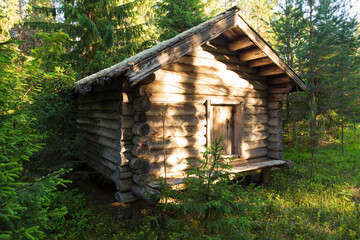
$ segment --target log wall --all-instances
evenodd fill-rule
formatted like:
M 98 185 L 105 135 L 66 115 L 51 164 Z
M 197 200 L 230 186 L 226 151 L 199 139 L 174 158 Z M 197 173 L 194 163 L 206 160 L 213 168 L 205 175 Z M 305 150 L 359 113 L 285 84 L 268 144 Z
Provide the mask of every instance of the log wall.
M 195 163 L 209 144 L 209 128 L 207 99 L 213 104 L 227 104 L 234 105 L 243 104 L 240 156 L 231 162 L 235 166 L 270 159 L 282 159 L 281 101 L 286 100 L 286 95 L 291 89 L 288 78 L 281 76 L 262 77 L 259 70 L 240 60 L 236 52 L 231 52 L 226 48 L 227 43 L 205 44 L 152 74 L 134 86 L 130 86 L 128 82 L 120 79 L 104 86 L 97 86 L 93 93 L 78 101 L 78 113 L 77 124 L 84 137 L 79 156 L 95 169 L 116 183 L 117 191 L 114 197 L 121 202 L 131 202 L 141 197 L 155 202 L 158 199 L 148 199 L 150 195 L 155 196 L 157 191 L 151 187 L 157 185 L 152 181 L 166 176 L 169 181 L 181 178 L 189 167 L 187 161 Z
M 77 109 L 77 126 L 78 130 L 83 137 L 83 140 L 80 149 L 80 159 L 84 161 L 93 168 L 115 183 L 117 190 L 115 197 L 122 202 L 126 202 L 138 199 L 133 194 L 131 190 L 133 173 L 128 164 L 133 157 L 132 153 L 133 143 L 132 144 L 133 135 L 132 128 L 134 124 L 134 117 L 135 111 L 133 105 L 135 97 L 133 92 L 123 91 L 124 85 L 122 79 L 115 79 L 109 84 L 102 86 L 98 86 L 94 89 L 93 93 L 86 96 L 85 98 L 78 100 Z
M 136 147 L 133 152 L 135 158 L 129 163 L 134 173 L 133 178 L 133 191 L 139 194 L 138 187 L 143 188 L 145 182 L 151 185 L 151 181 L 159 177 L 165 177 L 165 170 L 168 179 L 181 177 L 188 167 L 186 160 L 196 161 L 201 155 L 207 145 L 206 130 L 207 126 L 206 115 L 206 100 L 210 99 L 212 104 L 235 104 L 244 103 L 242 150 L 241 157 L 233 161 L 233 165 L 243 164 L 247 162 L 254 162 L 267 159 L 269 154 L 268 148 L 270 135 L 268 101 L 268 85 L 266 77 L 259 77 L 256 69 L 248 67 L 233 53 L 229 51 L 223 46 L 217 48 L 213 45 L 209 46 L 205 44 L 201 47 L 170 64 L 155 72 L 155 81 L 149 84 L 138 86 L 134 89 L 138 95 L 146 95 L 151 103 L 149 109 L 141 112 L 150 128 L 149 135 L 137 136 L 134 141 Z M 164 141 L 165 137 L 165 165 L 164 162 Z M 140 150 L 144 143 L 147 149 Z

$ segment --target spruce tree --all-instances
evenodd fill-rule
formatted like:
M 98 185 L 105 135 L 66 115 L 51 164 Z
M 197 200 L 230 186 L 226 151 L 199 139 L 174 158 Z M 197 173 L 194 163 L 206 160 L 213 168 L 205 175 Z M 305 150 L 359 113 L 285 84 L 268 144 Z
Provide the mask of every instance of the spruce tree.
M 60 7 L 55 9 L 43 7 L 37 9 L 43 13 L 52 14 L 58 16 L 55 23 L 47 21 L 38 22 L 37 21 L 27 23 L 35 28 L 48 32 L 52 32 L 60 30 L 69 35 L 70 39 L 68 47 L 67 61 L 72 65 L 80 78 L 89 75 L 119 62 L 153 45 L 154 44 L 155 32 L 153 29 L 152 19 L 153 15 L 151 6 L 152 0 L 125 1 L 113 0 L 83 0 L 79 1 L 71 0 L 61 0 L 59 3 Z
M 170 38 L 206 20 L 204 12 L 204 5 L 202 0 L 165 0 L 158 2 L 157 13 L 157 19 L 156 23 L 159 29 L 160 33 L 160 41 L 165 40 Z
M 297 52 L 301 47 L 304 43 L 303 39 L 304 39 L 306 29 L 306 25 L 304 19 L 304 13 L 302 7 L 302 1 L 294 0 L 286 0 L 283 4 L 279 6 L 279 10 L 275 12 L 272 19 L 270 23 L 274 42 L 273 45 L 276 49 L 281 57 L 286 61 L 289 66 L 295 70 L 298 70 L 301 65 L 298 60 L 297 56 Z M 296 130 L 295 101 L 295 97 L 293 92 L 291 95 L 292 123 L 292 143 L 294 144 L 296 141 Z M 284 131 L 291 129 L 288 128 L 290 120 L 290 101 L 288 100 L 286 101 L 285 126 Z

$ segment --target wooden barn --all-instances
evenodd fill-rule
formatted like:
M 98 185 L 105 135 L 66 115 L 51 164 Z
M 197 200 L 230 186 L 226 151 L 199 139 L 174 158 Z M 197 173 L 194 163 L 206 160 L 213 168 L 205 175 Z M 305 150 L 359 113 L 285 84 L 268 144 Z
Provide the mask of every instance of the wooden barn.
M 264 179 L 272 168 L 288 166 L 288 161 L 282 160 L 283 154 L 281 120 L 281 108 L 288 92 L 292 91 L 305 90 L 306 86 L 302 80 L 246 22 L 239 16 L 237 8 L 232 8 L 216 17 L 113 66 L 81 80 L 74 86 L 77 98 L 77 126 L 84 139 L 80 149 L 80 158 L 85 161 L 93 168 L 116 183 L 117 190 L 114 197 L 119 201 L 125 203 L 140 199 L 151 200 L 146 192 L 151 191 L 158 186 L 158 178 L 164 176 L 164 136 L 165 140 L 166 174 L 168 183 L 179 184 L 184 173 L 188 167 L 184 160 L 196 161 L 204 150 L 216 137 L 224 136 L 224 155 L 233 157 L 233 173 L 249 174 L 260 173 Z

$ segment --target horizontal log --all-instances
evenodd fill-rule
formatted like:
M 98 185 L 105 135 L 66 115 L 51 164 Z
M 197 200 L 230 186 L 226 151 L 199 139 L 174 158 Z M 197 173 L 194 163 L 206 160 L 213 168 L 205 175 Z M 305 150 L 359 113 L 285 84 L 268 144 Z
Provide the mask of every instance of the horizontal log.
M 281 102 L 269 102 L 267 106 L 268 109 L 270 110 L 274 110 L 281 109 L 282 107 L 282 106 Z
M 266 107 L 262 106 L 245 106 L 244 113 L 245 114 L 265 114 L 269 111 L 268 110 Z
M 280 102 L 285 101 L 287 97 L 286 96 L 285 94 L 271 94 L 269 95 L 268 96 L 268 101 L 271 102 Z
M 151 86 L 150 88 L 151 84 L 147 84 L 147 85 L 142 84 L 140 85 L 135 86 L 134 91 L 136 97 L 142 97 L 140 96 L 148 97 L 152 95 L 153 93 Z M 153 75 L 154 77 L 154 81 L 155 79 L 155 75 Z
M 236 167 L 240 165 L 244 166 L 245 165 L 258 162 L 264 161 L 268 159 L 267 156 L 263 156 L 265 157 L 252 158 L 248 159 L 233 159 L 235 160 L 231 161 L 231 165 L 234 167 Z
M 136 184 L 135 183 L 132 187 L 132 190 L 133 194 L 141 198 L 147 202 L 151 204 L 153 204 L 157 203 L 160 199 L 160 192 L 150 187 L 146 186 L 140 186 Z
M 275 65 L 270 65 L 272 66 L 268 66 L 260 68 L 259 72 L 259 76 L 267 76 L 283 74 L 284 72 L 279 67 Z
M 147 113 L 146 112 L 147 116 L 163 116 L 164 113 L 167 116 L 179 115 L 183 116 L 190 115 L 194 116 L 197 115 L 203 115 L 206 113 L 205 109 L 205 105 L 199 104 L 192 104 L 188 103 L 180 104 L 173 104 L 157 103 L 153 103 Z
M 285 94 L 289 93 L 292 88 L 291 84 L 281 84 L 276 85 L 271 85 L 271 87 L 269 87 L 268 92 L 270 94 L 276 94 L 281 93 Z
M 255 48 L 247 50 L 241 52 L 239 55 L 239 59 L 244 62 L 261 58 L 266 57 L 266 55 L 258 48 Z
M 85 111 L 96 110 L 104 110 L 115 111 L 119 111 L 121 110 L 120 105 L 121 107 L 121 104 L 119 100 L 114 100 L 116 101 L 106 101 L 91 103 L 81 104 L 77 104 L 77 109 L 81 111 L 81 110 Z
M 258 132 L 262 131 L 266 131 L 269 127 L 267 123 L 262 123 L 264 124 L 244 124 L 244 133 Z
M 270 136 L 269 135 L 268 131 L 261 131 L 263 132 L 258 132 L 244 133 L 243 137 L 243 141 L 257 141 L 261 140 L 266 139 Z
M 205 146 L 206 144 L 206 138 L 203 136 L 194 136 L 190 137 L 169 137 L 165 139 L 165 148 L 180 148 L 194 146 Z M 164 145 L 162 139 L 155 139 L 151 141 L 150 141 L 148 145 L 151 151 L 152 150 L 156 150 L 163 149 Z
M 114 170 L 110 169 L 94 160 L 90 158 L 84 154 L 80 153 L 78 156 L 80 160 L 84 161 L 85 163 L 95 170 L 100 173 L 105 177 L 109 179 L 114 182 L 116 181 L 115 172 Z
M 132 178 L 133 174 L 133 172 L 131 171 L 126 171 L 128 172 L 124 172 L 117 174 L 119 175 L 119 179 L 122 180 L 123 179 L 127 179 Z
M 270 118 L 268 122 L 268 125 L 271 127 L 281 127 L 282 125 L 282 123 L 281 118 Z
M 225 46 L 212 44 L 213 43 L 209 42 L 205 44 L 204 44 L 201 46 L 203 50 L 211 52 L 229 55 L 235 55 L 237 54 L 231 51 Z
M 97 143 L 89 141 L 84 139 L 81 144 L 81 151 L 86 152 L 90 152 L 102 157 L 116 165 L 118 165 L 121 161 L 120 157 L 121 158 L 120 154 L 117 150 L 110 148 L 107 147 Z M 127 150 L 128 153 L 131 149 L 131 148 Z
M 282 141 L 282 134 L 270 134 L 269 138 L 268 139 L 269 142 L 277 142 L 281 143 Z
M 137 174 L 146 174 L 150 171 L 151 167 L 151 164 L 147 159 L 143 158 L 134 158 L 130 161 L 129 165 L 132 170 L 137 172 Z
M 204 136 L 206 133 L 206 129 L 204 125 L 197 125 L 193 126 L 189 126 L 171 127 L 166 127 L 165 129 L 165 133 L 164 135 L 163 132 L 163 128 L 161 127 L 151 127 L 149 138 L 151 140 L 152 140 L 164 137 L 163 136 L 163 134 L 165 138 L 172 137 L 176 137 L 197 136 Z
M 261 140 L 257 141 L 248 141 L 250 142 L 244 141 L 242 144 L 242 150 L 248 150 L 260 148 L 264 148 L 268 146 L 268 141 L 266 140 Z
M 272 60 L 270 58 L 266 57 L 264 58 L 262 58 L 248 62 L 247 66 L 248 65 L 250 67 L 259 67 L 268 65 L 273 64 Z
M 185 171 L 191 168 L 191 167 L 187 161 L 191 161 L 189 162 L 194 165 L 198 164 L 198 160 L 194 159 L 185 159 L 180 163 L 175 164 L 171 163 L 166 163 L 166 172 L 167 178 L 172 178 L 170 177 L 178 176 L 183 177 L 186 172 Z M 156 178 L 165 177 L 164 163 L 163 161 L 161 162 L 153 163 L 151 169 L 148 174 L 149 178 L 150 181 L 154 179 L 154 177 Z
M 155 94 L 149 98 L 153 102 L 179 103 L 195 103 L 204 104 L 209 98 L 209 96 L 193 95 L 170 94 Z M 245 98 L 241 97 L 223 96 L 211 96 L 211 102 L 214 104 L 239 104 L 243 102 L 247 105 L 251 105 L 266 106 L 268 102 L 267 99 L 263 98 Z
M 122 192 L 128 191 L 132 189 L 132 179 L 130 178 L 126 179 L 116 179 L 115 183 L 116 185 L 117 191 Z
M 85 137 L 86 139 L 84 144 L 89 143 L 87 144 L 92 143 L 94 148 L 93 152 L 102 157 L 117 164 L 118 165 L 127 165 L 129 160 L 131 160 L 133 157 L 130 151 L 130 147 L 132 147 L 132 145 L 125 144 L 120 147 L 117 142 L 107 138 L 96 136 L 92 136 L 86 135 Z M 119 148 L 121 150 L 116 150 Z
M 206 125 L 206 120 L 205 116 L 166 116 L 165 121 L 165 127 L 179 127 L 205 125 Z M 149 116 L 148 119 L 148 123 L 152 128 L 155 127 L 162 127 L 163 125 L 163 121 L 162 123 L 161 117 Z
M 86 133 L 84 136 L 86 140 L 90 140 L 90 141 L 113 149 L 116 150 L 118 149 L 118 145 L 120 145 L 120 143 L 116 140 L 110 138 L 104 137 L 97 135 L 96 135 L 90 133 Z
M 132 143 L 135 145 L 144 145 L 142 144 L 148 145 L 149 141 L 148 137 L 146 136 L 137 136 L 137 135 L 132 138 Z
M 271 84 L 276 84 L 289 83 L 291 82 L 290 78 L 286 75 L 280 75 L 282 76 L 277 76 L 271 77 L 268 79 L 268 83 Z
M 237 88 L 233 86 L 218 85 L 192 84 L 185 83 L 167 82 L 163 82 L 157 81 L 151 84 L 154 94 L 159 93 L 166 93 L 190 95 L 196 94 L 203 95 L 222 96 L 226 96 L 231 95 L 229 96 L 248 97 L 265 97 L 266 93 L 255 90 L 249 89 Z M 135 98 L 134 104 L 136 100 Z
M 138 122 L 140 123 L 135 123 L 132 127 L 132 131 L 135 135 L 142 136 L 147 136 L 150 132 L 150 127 L 148 123 L 142 122 Z
M 269 151 L 282 152 L 283 150 L 283 144 L 280 142 L 269 142 L 267 148 L 268 146 Z
M 269 118 L 267 114 L 261 114 L 257 115 L 244 115 L 244 124 L 256 124 L 267 123 L 269 119 Z
M 267 156 L 268 152 L 268 149 L 266 148 L 259 148 L 261 149 L 256 149 L 244 150 L 241 156 L 242 159 L 246 159 L 262 157 Z
M 205 148 L 197 148 L 190 147 L 186 148 L 177 148 L 167 149 L 165 150 L 166 162 L 170 164 L 177 164 L 185 159 L 190 158 L 197 158 L 201 157 L 201 156 L 200 152 L 204 152 Z M 149 155 L 145 158 L 147 159 L 152 163 L 159 162 L 163 162 L 164 160 L 163 150 L 153 150 L 155 151 L 150 151 Z
M 270 127 L 268 130 L 269 133 L 272 134 L 278 134 L 282 132 L 281 126 L 278 126 L 274 127 Z
M 139 185 L 144 185 L 144 184 L 148 178 L 148 176 L 146 175 L 142 175 L 134 174 L 132 177 L 132 182 Z
M 269 117 L 272 118 L 281 118 L 281 109 L 277 109 L 275 110 L 269 110 L 268 113 Z
M 133 176 L 133 172 L 131 170 L 129 166 L 118 166 L 115 171 L 116 171 L 116 173 L 119 179 L 127 179 L 132 177 Z
M 204 50 L 202 47 L 198 47 L 198 48 L 191 52 L 186 55 L 196 57 L 208 59 L 215 60 L 225 63 L 241 63 L 238 58 L 237 56 L 233 55 L 226 54 L 222 54 L 214 52 Z M 245 65 L 244 63 L 243 65 Z
M 120 95 L 118 90 L 114 90 L 112 91 L 97 93 L 93 93 L 88 95 L 84 98 L 78 99 L 77 103 L 80 104 L 84 104 L 101 102 L 106 101 L 121 101 L 122 96 Z
M 117 130 L 121 124 L 118 118 L 118 120 L 98 119 L 82 118 L 78 118 L 77 117 L 76 122 L 82 124 L 87 124 L 93 126 L 104 128 L 112 129 Z
M 254 43 L 247 37 L 243 37 L 238 40 L 232 42 L 228 45 L 228 49 L 231 51 L 235 51 L 246 48 L 252 46 L 254 46 Z
M 267 156 L 271 159 L 282 160 L 283 158 L 283 152 L 281 152 L 269 151 L 268 155 Z
M 135 196 L 132 192 L 128 191 L 129 192 L 117 192 L 119 191 L 115 192 L 115 200 L 122 203 L 128 203 L 134 201 L 139 200 L 139 197 Z
M 117 120 L 120 118 L 120 113 L 115 111 L 85 111 L 79 110 L 78 113 L 79 118 L 88 118 L 92 119 L 96 118 L 100 119 Z
M 179 63 L 188 64 L 192 66 L 199 67 L 204 67 L 204 69 L 221 70 L 225 70 L 227 65 L 219 61 L 217 61 L 213 59 L 197 57 L 188 56 L 184 56 L 176 60 L 176 63 Z
M 224 63 L 223 62 L 218 60 L 218 59 L 211 58 L 210 59 L 209 54 L 203 54 L 204 57 L 183 56 L 176 61 L 176 63 L 179 63 L 191 65 L 191 69 L 193 69 L 193 67 L 200 67 L 194 71 L 198 72 L 202 72 L 200 68 L 204 68 L 203 72 L 207 73 L 206 72 L 206 70 L 214 71 L 219 72 L 217 71 L 229 70 L 233 70 L 241 72 L 250 73 L 257 73 L 257 70 L 246 66 L 246 65 L 242 63 L 237 59 L 236 60 L 238 61 L 234 61 L 232 62 L 228 61 Z M 225 59 L 227 58 L 222 58 Z
M 145 112 L 149 110 L 151 105 L 151 103 L 148 96 L 142 96 L 144 97 L 139 97 L 134 99 L 133 104 L 133 108 L 134 106 L 135 111 Z
M 131 152 L 134 157 L 146 157 L 149 153 L 150 152 L 149 147 L 145 144 L 141 144 L 143 145 L 133 145 L 132 150 Z
M 146 122 L 147 120 L 147 116 L 145 112 L 135 112 L 134 117 L 133 115 L 134 121 L 135 122 Z
M 241 63 L 226 63 L 227 68 L 218 69 L 212 68 L 208 68 L 204 66 L 197 66 L 191 65 L 189 62 L 188 64 L 179 62 L 175 62 L 175 63 L 170 64 L 163 67 L 162 70 L 167 70 L 167 71 L 180 73 L 181 72 L 188 73 L 205 74 L 217 76 L 221 76 L 226 73 L 231 72 L 235 73 L 239 76 L 238 77 L 250 80 L 261 80 L 266 81 L 266 78 L 258 75 L 256 74 L 257 70 L 248 67 L 244 64 L 240 62 Z M 197 79 L 200 76 L 196 76 Z M 206 60 L 208 59 L 203 59 Z
M 110 169 L 114 171 L 115 172 L 117 165 L 115 159 L 111 160 L 111 161 L 103 157 L 98 155 L 98 154 L 92 152 L 87 149 L 80 147 L 79 150 L 80 152 L 89 158 Z
M 102 111 L 106 114 L 110 112 L 116 113 L 117 116 L 122 113 L 122 115 L 133 115 L 135 111 L 132 105 L 133 104 L 125 103 L 121 103 L 118 101 L 103 101 L 105 102 L 100 102 L 85 104 L 78 104 L 77 107 L 80 114 L 80 116 L 83 112 L 85 115 L 89 112 L 91 113 L 93 112 L 97 113 L 97 114 L 102 112 Z
M 199 73 L 195 75 L 191 72 L 177 72 L 169 71 L 162 69 L 155 72 L 157 81 L 166 82 L 188 83 L 191 84 L 214 85 L 227 86 L 250 89 L 262 90 L 266 90 L 268 85 L 266 81 L 252 80 L 245 78 L 241 77 L 240 75 L 233 71 L 225 70 L 218 72 L 214 74 L 209 74 L 209 72 L 203 73 Z
M 117 130 L 113 129 L 103 128 L 105 127 L 100 127 L 84 124 L 77 124 L 77 128 L 80 130 L 92 133 L 96 135 L 97 135 L 109 138 L 116 140 L 120 138 L 121 137 L 117 134 Z

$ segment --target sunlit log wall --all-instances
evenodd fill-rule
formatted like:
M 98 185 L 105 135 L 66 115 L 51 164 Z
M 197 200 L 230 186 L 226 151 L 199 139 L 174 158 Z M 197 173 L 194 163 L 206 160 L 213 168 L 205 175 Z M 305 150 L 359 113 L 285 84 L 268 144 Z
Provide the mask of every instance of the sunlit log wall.
M 239 61 L 238 53 L 229 51 L 226 43 L 218 40 L 205 44 L 152 74 L 133 87 L 127 81 L 119 78 L 104 86 L 100 85 L 95 88 L 92 93 L 78 102 L 78 129 L 83 133 L 84 139 L 80 151 L 80 157 L 95 169 L 116 183 L 117 191 L 115 196 L 118 201 L 125 202 L 136 200 L 139 196 L 144 199 L 156 193 L 154 180 L 165 176 L 164 161 L 164 138 L 165 140 L 166 176 L 170 179 L 181 178 L 189 167 L 185 160 L 196 162 L 207 145 L 207 116 L 206 101 L 210 99 L 214 104 L 235 104 L 244 103 L 241 157 L 232 162 L 233 166 L 270 159 L 282 159 L 281 126 L 281 103 L 289 90 L 288 78 L 260 76 L 258 69 L 249 67 L 248 63 Z
M 145 113 L 150 132 L 148 136 L 134 141 L 144 143 L 149 151 L 147 155 L 135 156 L 133 163 L 140 162 L 134 171 L 138 171 L 133 176 L 133 184 L 142 186 L 145 182 L 151 185 L 151 181 L 159 177 L 164 177 L 164 160 L 163 137 L 165 137 L 166 174 L 169 179 L 181 177 L 188 166 L 185 160 L 189 159 L 193 161 L 200 157 L 207 144 L 206 133 L 206 99 L 216 103 L 245 103 L 244 114 L 242 157 L 233 161 L 233 165 L 243 164 L 247 162 L 254 162 L 268 159 L 269 152 L 268 147 L 269 130 L 268 87 L 266 77 L 259 76 L 256 69 L 247 67 L 245 62 L 241 62 L 235 52 L 230 52 L 226 47 L 226 43 L 222 44 L 218 41 L 214 43 L 209 43 L 182 57 L 175 62 L 170 64 L 155 72 L 155 81 L 149 84 L 138 86 L 137 92 L 147 92 L 151 103 L 149 110 Z

